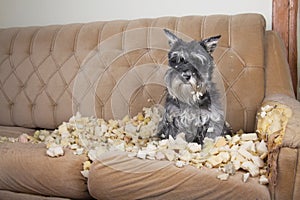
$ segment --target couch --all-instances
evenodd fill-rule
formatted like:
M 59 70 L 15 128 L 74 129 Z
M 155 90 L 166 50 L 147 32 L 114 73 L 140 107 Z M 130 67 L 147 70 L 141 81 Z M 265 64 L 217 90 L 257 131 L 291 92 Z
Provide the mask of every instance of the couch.
M 300 155 L 299 151 L 300 145 L 300 104 L 295 98 L 283 43 L 276 32 L 265 29 L 265 20 L 260 14 L 240 14 L 235 15 L 186 16 L 182 17 L 163 17 L 152 19 L 120 20 L 74 24 L 0 29 L 0 136 L 17 137 L 23 133 L 31 135 L 37 130 L 45 129 L 53 130 L 78 112 L 87 116 L 91 115 L 108 120 L 121 117 L 127 114 L 134 115 L 145 107 L 163 103 L 165 95 L 163 74 L 167 67 L 168 42 L 161 29 L 167 28 L 183 38 L 200 40 L 213 35 L 223 35 L 213 55 L 222 82 L 226 103 L 226 119 L 235 131 L 242 129 L 246 132 L 255 132 L 259 123 L 257 114 L 262 105 L 272 104 L 287 106 L 292 112 L 292 116 L 288 118 L 279 142 L 268 141 L 269 151 L 268 163 L 269 169 L 269 185 L 258 184 L 256 178 L 251 178 L 247 183 L 243 183 L 238 173 L 226 181 L 216 180 L 217 169 L 197 169 L 191 166 L 178 168 L 168 161 L 143 160 L 129 157 L 121 153 L 112 152 L 104 154 L 101 160 L 92 163 L 88 180 L 81 175 L 82 163 L 88 159 L 86 155 L 74 155 L 70 149 L 65 149 L 65 156 L 50 159 L 46 154 L 45 144 L 16 143 L 0 142 L 0 199 L 162 199 L 300 199 Z

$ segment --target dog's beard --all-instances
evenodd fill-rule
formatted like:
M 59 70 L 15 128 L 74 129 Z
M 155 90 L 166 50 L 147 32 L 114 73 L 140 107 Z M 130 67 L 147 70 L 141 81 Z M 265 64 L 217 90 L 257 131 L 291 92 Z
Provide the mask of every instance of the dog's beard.
M 195 142 L 202 143 L 205 136 L 213 138 L 225 134 L 229 128 L 224 126 L 224 113 L 220 103 L 219 92 L 218 92 L 213 78 L 213 74 L 215 66 L 211 54 L 216 47 L 220 36 L 216 36 L 205 39 L 199 42 L 197 41 L 185 42 L 169 31 L 165 30 L 171 49 L 168 55 L 170 67 L 166 73 L 165 80 L 168 91 L 165 106 L 165 112 L 158 126 L 158 136 L 162 138 L 167 138 L 170 136 L 176 137 L 181 132 L 185 133 L 186 140 L 189 142 Z
M 166 72 L 165 79 L 165 80 L 169 94 L 175 99 L 177 99 L 180 101 L 189 105 L 193 105 L 199 103 L 199 102 L 205 95 L 207 91 L 207 88 L 205 83 L 204 82 L 200 82 L 193 77 L 190 77 L 189 80 L 185 80 L 182 73 L 181 73 L 177 71 L 172 68 L 171 68 Z

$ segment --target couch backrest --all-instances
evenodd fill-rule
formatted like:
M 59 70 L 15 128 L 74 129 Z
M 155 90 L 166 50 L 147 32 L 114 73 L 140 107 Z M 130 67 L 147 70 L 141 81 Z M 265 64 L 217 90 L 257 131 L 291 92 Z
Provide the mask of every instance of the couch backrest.
M 253 131 L 256 111 L 264 96 L 264 44 L 265 22 L 263 16 L 256 14 L 245 14 L 230 16 L 224 15 L 173 17 L 165 17 L 153 19 L 145 19 L 88 23 L 37 27 L 15 28 L 0 29 L 0 125 L 40 128 L 55 128 L 60 124 L 78 111 L 86 115 L 94 114 L 104 119 L 119 118 L 129 113 L 133 115 L 140 111 L 142 107 L 164 102 L 165 91 L 163 75 L 167 67 L 167 52 L 169 48 L 167 40 L 163 33 L 162 28 L 167 28 L 173 31 L 181 37 L 200 40 L 211 36 L 221 34 L 222 36 L 217 48 L 213 55 L 223 82 L 227 98 L 226 111 L 227 119 L 236 130 L 242 128 L 247 131 Z

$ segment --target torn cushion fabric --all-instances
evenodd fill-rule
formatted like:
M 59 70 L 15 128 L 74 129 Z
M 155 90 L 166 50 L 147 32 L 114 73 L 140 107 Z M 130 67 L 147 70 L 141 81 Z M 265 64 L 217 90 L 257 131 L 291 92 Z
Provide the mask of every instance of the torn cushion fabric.
M 264 104 L 268 104 L 270 102 L 278 104 L 285 106 L 292 111 L 292 115 L 287 121 L 284 133 L 282 136 L 282 140 L 280 144 L 274 144 L 274 150 L 271 155 L 272 157 L 272 161 L 273 162 L 269 163 L 271 172 L 269 190 L 270 188 L 271 196 L 275 199 L 300 199 L 300 192 L 298 189 L 300 186 L 300 179 L 299 175 L 300 165 L 300 123 L 299 125 L 300 117 L 300 103 L 293 98 L 285 95 L 269 95 L 265 100 Z

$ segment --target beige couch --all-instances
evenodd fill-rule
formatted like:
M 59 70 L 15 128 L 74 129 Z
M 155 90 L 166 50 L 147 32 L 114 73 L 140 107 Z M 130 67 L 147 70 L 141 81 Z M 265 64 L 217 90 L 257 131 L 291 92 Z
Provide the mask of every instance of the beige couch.
M 145 19 L 34 27 L 0 29 L 0 136 L 16 137 L 23 133 L 33 134 L 36 129 L 54 129 L 78 111 L 85 115 L 95 115 L 100 118 L 108 119 L 121 117 L 128 113 L 134 115 L 143 108 L 164 102 L 165 89 L 162 78 L 167 65 L 168 42 L 161 28 L 167 28 L 186 38 L 201 39 L 221 33 L 222 37 L 213 55 L 222 79 L 226 96 L 226 117 L 235 130 L 242 129 L 249 133 L 256 130 L 256 114 L 262 103 L 271 101 L 286 105 L 292 109 L 293 113 L 287 124 L 282 142 L 272 146 L 269 159 L 270 177 L 270 186 L 258 184 L 256 177 L 243 184 L 239 173 L 224 182 L 216 179 L 217 169 L 205 169 L 199 170 L 193 167 L 176 168 L 171 162 L 163 161 L 140 160 L 121 154 L 104 154 L 102 160 L 92 164 L 89 177 L 85 179 L 80 173 L 83 163 L 88 157 L 74 155 L 71 150 L 66 149 L 65 156 L 56 158 L 46 156 L 46 147 L 42 144 L 0 143 L 0 199 L 179 199 L 300 199 L 300 165 L 299 161 L 300 133 L 300 104 L 296 101 L 292 88 L 290 74 L 283 45 L 277 34 L 272 31 L 266 31 L 264 18 L 256 13 L 230 16 L 223 15 L 175 17 L 165 17 L 153 19 Z

